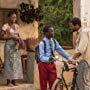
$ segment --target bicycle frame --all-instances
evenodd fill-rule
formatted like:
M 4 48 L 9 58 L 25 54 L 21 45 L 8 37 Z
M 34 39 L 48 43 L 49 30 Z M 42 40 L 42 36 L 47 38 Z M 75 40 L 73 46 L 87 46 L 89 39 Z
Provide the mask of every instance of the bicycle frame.
M 76 80 L 78 72 L 76 68 L 74 68 L 74 72 L 73 77 L 71 90 L 75 90 L 75 86 L 77 86 L 77 88 L 78 88 Z
M 68 72 L 69 71 L 73 71 L 73 73 L 72 86 L 71 85 L 70 90 L 76 90 L 75 89 L 76 84 L 77 86 L 76 81 L 77 75 L 78 71 L 77 73 L 77 68 L 76 67 L 70 68 L 69 68 L 68 64 L 64 61 L 62 61 L 64 66 L 62 69 L 62 71 L 59 78 L 56 78 L 59 80 L 58 84 L 60 81 L 60 90 L 63 90 L 63 86 L 65 86 L 66 90 L 69 90 L 69 89 L 64 77 L 64 72 L 67 71 Z

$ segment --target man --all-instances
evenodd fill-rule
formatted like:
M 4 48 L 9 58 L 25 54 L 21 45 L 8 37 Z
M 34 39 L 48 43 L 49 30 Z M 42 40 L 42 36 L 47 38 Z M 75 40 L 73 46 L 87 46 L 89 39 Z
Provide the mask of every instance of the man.
M 77 86 L 75 90 L 90 90 L 89 85 L 90 75 L 89 77 L 90 69 L 90 53 L 89 55 L 90 51 L 90 29 L 88 28 L 82 28 L 81 25 L 81 20 L 78 18 L 76 17 L 72 19 L 69 24 L 70 28 L 74 30 L 75 31 L 76 29 L 77 33 L 77 37 L 76 42 L 75 53 L 73 57 L 74 60 L 77 60 L 78 58 L 79 62 L 80 60 L 79 65 L 77 69 L 78 71 L 77 82 Z
M 39 46 L 40 60 L 38 64 L 39 74 L 40 80 L 40 84 L 41 90 L 47 90 L 47 82 L 49 82 L 49 86 L 50 90 L 51 90 L 52 85 L 53 83 L 56 79 L 57 78 L 56 67 L 54 63 L 55 62 L 49 63 L 49 60 L 50 62 L 52 55 L 53 57 L 53 51 L 56 51 L 65 58 L 69 61 L 73 59 L 64 51 L 64 50 L 54 38 L 53 40 L 54 35 L 54 31 L 53 27 L 49 26 L 45 26 L 43 30 L 44 34 L 44 36 L 43 40 L 45 41 L 46 45 L 46 54 L 44 50 L 44 45 L 45 45 L 43 41 L 40 42 Z

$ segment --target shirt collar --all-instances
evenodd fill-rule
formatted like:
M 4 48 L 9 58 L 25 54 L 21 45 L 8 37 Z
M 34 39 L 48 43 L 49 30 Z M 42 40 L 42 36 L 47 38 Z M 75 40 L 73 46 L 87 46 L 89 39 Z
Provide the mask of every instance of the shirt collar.
M 77 32 L 80 33 L 82 29 L 81 27 Z
M 50 40 L 45 36 L 43 40 Z
M 50 39 L 49 39 L 45 36 L 43 40 L 47 41 L 51 40 Z M 52 42 L 52 37 L 51 39 Z

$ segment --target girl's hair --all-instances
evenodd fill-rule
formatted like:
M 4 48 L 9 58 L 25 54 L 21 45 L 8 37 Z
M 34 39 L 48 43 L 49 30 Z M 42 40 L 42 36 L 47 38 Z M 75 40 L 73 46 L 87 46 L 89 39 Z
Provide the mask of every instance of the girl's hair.
M 11 11 L 8 13 L 8 17 L 9 17 L 14 14 L 16 14 L 16 12 L 15 11 Z

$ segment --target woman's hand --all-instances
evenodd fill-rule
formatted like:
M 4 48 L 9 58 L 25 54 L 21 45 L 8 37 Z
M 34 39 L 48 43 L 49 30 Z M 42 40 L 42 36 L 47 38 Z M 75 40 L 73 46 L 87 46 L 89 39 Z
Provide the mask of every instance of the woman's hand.
M 18 41 L 19 39 L 19 37 L 18 36 L 14 36 L 13 39 L 13 40 Z
M 19 39 L 19 36 L 16 36 L 12 34 L 13 35 L 10 35 L 7 37 L 16 41 L 20 40 Z

